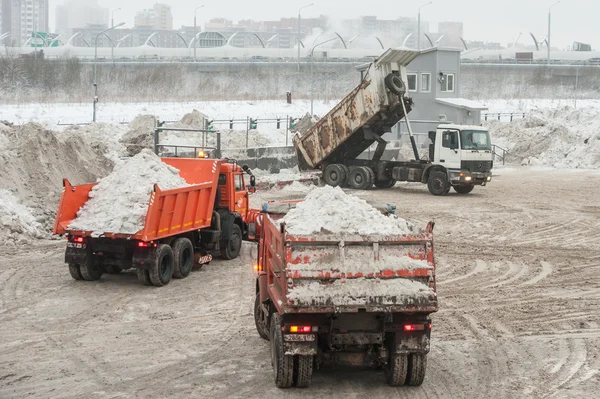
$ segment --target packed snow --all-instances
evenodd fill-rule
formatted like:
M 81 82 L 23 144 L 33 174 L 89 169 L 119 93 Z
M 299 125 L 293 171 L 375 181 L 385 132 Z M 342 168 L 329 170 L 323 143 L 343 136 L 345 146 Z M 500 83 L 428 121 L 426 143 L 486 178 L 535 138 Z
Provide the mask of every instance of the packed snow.
M 294 286 L 288 290 L 287 299 L 293 301 L 295 305 L 313 305 L 344 306 L 377 305 L 416 305 L 427 301 L 436 295 L 430 287 L 422 282 L 401 278 L 397 278 L 386 280 L 360 278 L 356 279 L 335 280 L 332 284 L 323 284 L 319 281 L 297 280 Z
M 162 162 L 155 154 L 148 150 L 144 150 L 137 155 L 117 165 L 112 173 L 99 181 L 89 194 L 89 199 L 77 214 L 77 218 L 70 224 L 69 229 L 76 230 L 89 231 L 96 235 L 106 233 L 135 234 L 143 228 L 151 192 L 155 183 L 163 190 L 183 187 L 187 185 L 186 181 L 178 174 L 179 170 Z
M 286 229 L 290 234 L 299 235 L 324 234 L 357 235 L 405 235 L 413 232 L 414 227 L 405 220 L 393 215 L 385 216 L 364 200 L 346 193 L 339 187 L 327 186 L 313 189 L 306 197 L 304 201 L 300 203 L 281 220 L 286 223 Z
M 27 242 L 29 238 L 43 238 L 48 235 L 43 231 L 43 227 L 33 215 L 31 209 L 23 204 L 9 191 L 4 189 L 0 189 L 0 239 L 3 243 L 16 244 L 22 244 Z

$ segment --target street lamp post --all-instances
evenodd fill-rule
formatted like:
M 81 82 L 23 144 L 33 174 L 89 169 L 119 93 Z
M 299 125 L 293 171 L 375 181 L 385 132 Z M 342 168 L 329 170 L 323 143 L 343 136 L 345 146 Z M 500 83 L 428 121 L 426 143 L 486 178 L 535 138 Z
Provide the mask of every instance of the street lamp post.
M 313 110 L 314 94 L 314 79 L 313 75 L 314 65 L 314 51 L 317 47 L 332 41 L 337 40 L 337 37 L 325 41 L 315 45 L 311 50 L 310 54 L 311 60 L 311 79 L 310 77 L 311 85 L 311 110 L 310 112 L 311 118 L 314 114 Z
M 205 6 L 203 5 L 200 6 L 195 8 L 194 11 L 194 57 L 194 61 L 198 60 L 197 59 L 197 33 L 197 10 L 202 8 Z
M 117 11 L 121 10 L 121 8 L 117 8 L 117 9 L 112 10 L 111 15 L 111 28 L 114 28 L 114 13 Z M 114 44 L 111 48 L 111 57 L 114 64 Z
M 95 44 L 94 67 L 94 79 L 93 84 L 94 88 L 93 109 L 93 122 L 96 123 L 96 110 L 98 99 L 97 71 L 97 58 L 98 38 L 107 32 L 124 25 L 124 22 L 114 26 L 102 31 L 96 35 L 95 40 Z
M 551 54 L 550 55 L 551 43 L 551 9 L 558 4 L 562 2 L 559 0 L 553 4 L 549 7 L 548 16 L 548 24 L 547 49 L 547 54 L 548 60 L 547 58 L 548 65 L 550 65 L 551 59 L 550 60 Z
M 430 5 L 434 2 L 431 1 L 425 4 L 424 4 L 418 8 L 418 12 L 417 35 L 417 49 L 420 50 L 421 27 L 421 9 L 426 6 Z
M 299 8 L 298 17 L 298 33 L 297 37 L 298 55 L 298 62 L 297 60 L 298 66 L 298 71 L 300 71 L 300 47 L 301 23 L 301 10 L 310 7 L 314 5 L 314 2 L 310 4 Z

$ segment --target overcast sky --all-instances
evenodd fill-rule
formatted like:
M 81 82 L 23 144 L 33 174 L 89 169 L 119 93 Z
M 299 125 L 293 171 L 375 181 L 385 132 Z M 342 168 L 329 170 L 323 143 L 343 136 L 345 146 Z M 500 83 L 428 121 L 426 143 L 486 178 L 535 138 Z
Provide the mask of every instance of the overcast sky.
M 547 35 L 548 7 L 557 0 L 433 0 L 433 4 L 422 9 L 422 19 L 430 22 L 432 31 L 437 31 L 437 21 L 462 21 L 464 25 L 464 35 L 467 40 L 499 41 L 504 45 L 513 41 L 520 31 L 526 33 L 532 31 L 540 41 Z M 202 25 L 211 18 L 224 17 L 236 21 L 240 19 L 271 20 L 283 17 L 297 17 L 299 7 L 310 4 L 312 0 L 291 1 L 287 0 L 223 0 L 219 1 L 201 0 L 163 0 L 159 2 L 172 5 L 175 29 L 185 25 L 193 25 L 193 8 L 205 4 L 204 8 L 198 11 L 198 24 Z M 593 44 L 593 48 L 600 49 L 600 0 L 564 0 L 552 9 L 552 45 L 563 48 L 575 41 Z M 418 7 L 429 0 L 408 1 L 404 0 L 314 0 L 315 5 L 302 11 L 304 17 L 316 17 L 322 14 L 338 19 L 354 18 L 364 15 L 374 15 L 381 19 L 394 19 L 400 16 L 416 17 Z M 148 0 L 99 0 L 100 4 L 111 9 L 123 8 L 115 13 L 115 22 L 126 22 L 126 27 L 132 27 L 135 11 L 146 8 L 151 8 L 156 1 Z M 63 4 L 63 0 L 50 0 L 50 26 L 54 26 L 55 5 Z M 519 42 L 530 43 L 531 39 L 524 35 Z

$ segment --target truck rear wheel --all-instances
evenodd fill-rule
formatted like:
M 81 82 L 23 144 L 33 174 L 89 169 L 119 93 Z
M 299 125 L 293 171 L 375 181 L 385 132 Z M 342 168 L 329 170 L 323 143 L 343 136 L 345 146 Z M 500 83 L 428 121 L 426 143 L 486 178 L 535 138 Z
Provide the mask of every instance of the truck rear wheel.
M 341 187 L 347 187 L 348 178 L 349 174 L 349 169 L 346 165 L 342 164 L 339 164 L 342 169 L 344 173 L 344 180 L 341 185 Z
M 281 318 L 278 313 L 274 313 L 271 318 L 270 334 L 271 340 L 271 357 L 275 381 L 275 385 L 279 388 L 287 388 L 291 387 L 294 381 L 294 361 L 293 356 L 287 355 L 284 354 L 282 333 L 281 328 Z
M 88 254 L 84 263 L 80 265 L 80 271 L 82 276 L 84 280 L 89 281 L 95 281 L 100 279 L 103 273 L 102 269 L 96 262 L 92 255 Z
M 294 383 L 296 387 L 301 388 L 305 388 L 309 386 L 312 378 L 313 366 L 313 356 L 301 355 L 296 355 L 294 360 L 295 364 L 294 369 Z
M 256 328 L 258 333 L 260 337 L 266 340 L 269 340 L 269 333 L 268 326 L 266 321 L 267 319 L 264 314 L 264 309 L 260 301 L 260 293 L 257 293 L 255 298 L 254 311 L 254 316 Z
M 149 271 L 149 276 L 152 284 L 159 287 L 167 284 L 172 280 L 174 265 L 174 258 L 172 248 L 165 244 L 160 244 L 156 249 L 154 261 L 152 267 Z
M 323 179 L 326 184 L 335 187 L 344 185 L 347 179 L 347 174 L 343 165 L 339 164 L 331 164 L 326 167 L 323 173 Z
M 228 260 L 232 260 L 238 257 L 241 249 L 242 241 L 242 233 L 239 225 L 234 223 L 233 225 L 230 239 L 227 241 L 225 247 L 221 249 L 221 255 L 224 259 Z
M 423 382 L 426 374 L 427 358 L 426 354 L 419 354 L 415 353 L 409 355 L 408 362 L 408 368 L 407 379 L 406 384 L 412 386 L 420 386 Z
M 141 269 L 137 269 L 137 276 L 138 280 L 144 284 L 144 285 L 148 286 L 152 285 L 152 283 L 150 279 L 148 270 Z
M 351 188 L 355 189 L 359 189 L 361 190 L 369 188 L 372 184 L 371 175 L 366 167 L 355 167 L 350 169 L 348 180 L 348 184 Z
M 362 167 L 366 169 L 370 176 L 370 183 L 369 183 L 367 188 L 371 188 L 373 184 L 374 184 L 376 180 L 376 176 L 372 168 L 370 167 Z
M 439 171 L 433 171 L 430 175 L 428 181 L 428 186 L 429 192 L 433 195 L 437 196 L 441 196 L 445 195 L 449 192 L 450 188 L 450 184 L 446 173 L 438 170 Z
M 391 73 L 384 79 L 385 86 L 393 93 L 397 95 L 402 96 L 405 94 L 406 90 L 404 83 L 399 75 Z
M 386 189 L 394 187 L 397 182 L 395 179 L 390 179 L 392 178 L 384 180 L 379 180 L 375 181 L 375 186 L 378 188 L 382 189 Z
M 188 276 L 191 272 L 193 266 L 194 260 L 194 251 L 192 243 L 188 238 L 179 238 L 174 243 L 172 247 L 174 259 L 174 269 L 173 276 L 180 279 Z
M 69 271 L 71 276 L 74 280 L 82 280 L 84 279 L 82 275 L 81 276 L 80 266 L 77 264 L 68 264 Z
M 389 360 L 387 365 L 384 368 L 384 372 L 387 383 L 391 386 L 401 386 L 406 383 L 408 368 L 408 356 L 404 354 L 400 354 L 392 353 Z
M 474 187 L 474 185 L 455 185 L 453 187 L 456 192 L 460 194 L 467 194 L 473 191 Z

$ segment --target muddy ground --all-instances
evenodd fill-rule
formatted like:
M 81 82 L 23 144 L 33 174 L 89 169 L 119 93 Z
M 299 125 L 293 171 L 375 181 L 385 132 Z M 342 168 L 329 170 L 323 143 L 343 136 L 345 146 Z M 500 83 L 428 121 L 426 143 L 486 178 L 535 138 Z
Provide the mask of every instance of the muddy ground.
M 256 334 L 252 314 L 254 290 L 252 245 L 246 245 L 240 259 L 228 262 L 216 261 L 184 280 L 175 280 L 164 288 L 143 287 L 132 273 L 104 277 L 98 283 L 72 281 L 62 260 L 65 242 L 42 242 L 32 247 L 6 250 L 0 260 L 0 397 L 81 398 L 246 397 L 382 398 L 397 397 L 426 398 L 593 397 L 600 389 L 600 226 L 599 173 L 562 171 L 538 172 L 522 169 L 497 171 L 498 176 L 488 188 L 477 188 L 468 197 L 451 194 L 443 198 L 430 196 L 423 185 L 398 185 L 393 189 L 361 193 L 362 197 L 396 203 L 400 215 L 421 224 L 434 218 L 441 311 L 434 316 L 434 330 L 426 380 L 421 388 L 389 388 L 380 371 L 331 367 L 316 371 L 310 389 L 279 391 L 273 384 L 268 345 Z M 290 192 L 263 193 L 263 198 L 291 197 Z

